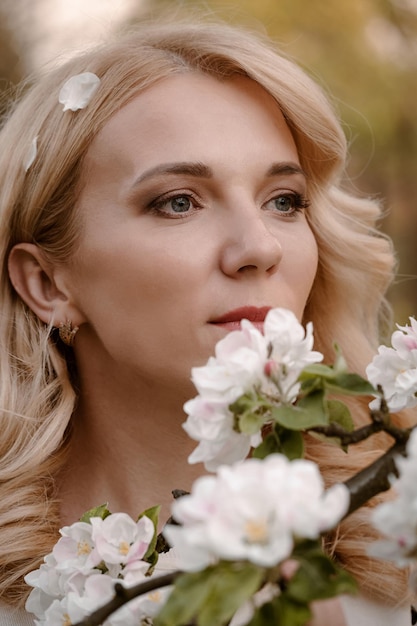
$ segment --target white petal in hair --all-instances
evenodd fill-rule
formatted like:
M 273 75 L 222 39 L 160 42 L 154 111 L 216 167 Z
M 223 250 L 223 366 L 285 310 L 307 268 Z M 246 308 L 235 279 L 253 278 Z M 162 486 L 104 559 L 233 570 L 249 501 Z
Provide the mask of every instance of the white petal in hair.
M 94 73 L 89 72 L 86 72 L 73 76 L 65 82 L 60 91 L 59 96 L 59 102 L 64 105 L 63 111 L 69 110 L 74 111 L 85 108 L 89 103 L 99 86 L 100 80 Z
M 36 158 L 37 154 L 37 141 L 38 137 L 36 136 L 32 141 L 24 162 L 24 168 L 26 173 L 31 166 Z

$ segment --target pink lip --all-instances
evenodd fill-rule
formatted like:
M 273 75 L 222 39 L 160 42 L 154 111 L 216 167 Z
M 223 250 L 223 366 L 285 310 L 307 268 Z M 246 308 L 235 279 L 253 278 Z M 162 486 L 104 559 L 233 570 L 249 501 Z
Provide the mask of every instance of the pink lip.
M 267 314 L 271 308 L 267 306 L 263 307 L 245 306 L 230 311 L 215 319 L 210 321 L 211 324 L 222 326 L 231 330 L 240 329 L 240 323 L 242 319 L 246 319 L 252 322 L 258 329 L 263 330 L 263 323 Z

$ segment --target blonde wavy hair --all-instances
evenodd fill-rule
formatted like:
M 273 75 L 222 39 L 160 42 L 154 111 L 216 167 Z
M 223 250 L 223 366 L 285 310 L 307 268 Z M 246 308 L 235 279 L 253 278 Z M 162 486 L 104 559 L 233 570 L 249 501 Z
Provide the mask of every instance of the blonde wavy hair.
M 77 239 L 82 221 L 77 209 L 83 161 L 92 139 L 113 114 L 144 89 L 173 74 L 197 71 L 224 80 L 240 74 L 256 81 L 275 98 L 286 119 L 297 146 L 302 166 L 307 173 L 311 206 L 307 215 L 319 246 L 319 267 L 304 317 L 314 322 L 317 346 L 331 362 L 334 340 L 340 345 L 351 368 L 362 374 L 378 344 L 380 317 L 388 312 L 383 297 L 393 273 L 394 259 L 389 240 L 374 229 L 381 210 L 375 201 L 353 197 L 341 189 L 340 182 L 345 167 L 346 141 L 339 122 L 324 92 L 295 63 L 279 52 L 269 40 L 242 29 L 202 20 L 191 23 L 177 20 L 173 23 L 145 24 L 129 34 L 71 60 L 39 77 L 8 116 L 0 135 L 0 246 L 2 258 L 0 333 L 0 599 L 15 605 L 21 603 L 28 592 L 22 576 L 37 567 L 56 541 L 60 521 L 54 479 L 64 463 L 70 431 L 69 427 L 77 396 L 71 377 L 68 357 L 56 341 L 53 330 L 41 322 L 12 289 L 7 270 L 8 255 L 15 243 L 34 242 L 58 262 L 64 263 L 77 251 Z M 365 552 L 372 533 L 363 510 L 356 521 L 351 517 L 342 524 L 335 538 L 329 540 L 330 550 L 358 578 L 365 593 L 395 604 L 406 596 L 405 576 L 393 567 L 370 560 Z M 309 455 L 320 463 L 328 482 L 344 479 L 367 464 L 387 443 L 381 438 L 354 449 L 347 455 L 330 446 L 309 442 Z M 58 100 L 59 89 L 70 76 L 89 70 L 101 78 L 100 88 L 86 109 L 64 114 Z M 33 139 L 37 136 L 38 156 L 26 173 L 23 166 Z M 354 419 L 361 425 L 368 417 L 364 405 L 353 401 Z

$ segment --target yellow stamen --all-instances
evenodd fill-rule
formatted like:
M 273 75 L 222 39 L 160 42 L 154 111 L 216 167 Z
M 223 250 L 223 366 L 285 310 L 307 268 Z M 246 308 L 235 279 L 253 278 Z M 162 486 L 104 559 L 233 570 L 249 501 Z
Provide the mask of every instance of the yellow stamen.
M 246 540 L 250 543 L 267 543 L 269 535 L 268 530 L 268 526 L 265 520 L 251 520 L 245 523 L 245 534 Z
M 130 545 L 125 541 L 121 541 L 119 545 L 119 553 L 124 556 L 125 556 L 128 554 L 130 547 Z
M 85 541 L 79 541 L 77 547 L 77 556 L 86 555 L 90 553 L 92 549 L 89 543 Z
M 148 594 L 148 599 L 153 602 L 157 603 L 160 602 L 161 598 L 161 594 L 159 590 L 156 590 Z

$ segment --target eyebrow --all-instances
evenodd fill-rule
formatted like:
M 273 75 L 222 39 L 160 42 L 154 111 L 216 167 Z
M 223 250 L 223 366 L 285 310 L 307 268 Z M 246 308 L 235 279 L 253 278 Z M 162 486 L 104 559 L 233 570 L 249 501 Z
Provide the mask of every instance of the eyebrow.
M 134 180 L 132 188 L 136 187 L 146 180 L 159 175 L 188 175 L 193 177 L 209 179 L 214 177 L 213 170 L 208 166 L 199 162 L 180 162 L 176 163 L 168 163 L 158 165 L 147 170 Z M 290 162 L 276 162 L 271 165 L 265 174 L 268 178 L 281 175 L 300 175 L 307 178 L 306 174 L 298 164 Z
M 158 175 L 167 175 L 165 174 L 176 175 L 181 174 L 201 178 L 213 178 L 213 172 L 211 168 L 199 162 L 179 162 L 177 163 L 169 163 L 156 166 L 147 170 L 136 179 L 132 186 L 135 187 L 144 181 Z
M 273 177 L 279 175 L 300 175 L 307 179 L 307 175 L 300 165 L 290 162 L 276 162 L 278 163 L 273 163 L 267 172 L 266 177 Z

